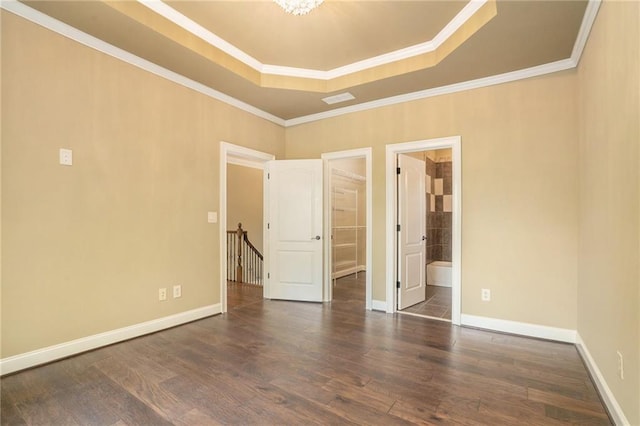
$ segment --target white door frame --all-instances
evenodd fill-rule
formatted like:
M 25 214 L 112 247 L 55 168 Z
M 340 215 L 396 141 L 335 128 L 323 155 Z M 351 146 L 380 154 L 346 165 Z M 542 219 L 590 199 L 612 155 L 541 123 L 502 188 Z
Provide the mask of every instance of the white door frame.
M 453 169 L 452 184 L 452 323 L 460 326 L 461 310 L 461 216 L 462 211 L 461 200 L 461 138 L 456 136 L 386 145 L 386 291 L 387 313 L 393 313 L 397 311 L 396 273 L 397 269 L 397 234 L 396 230 L 397 218 L 397 187 L 396 183 L 397 177 L 397 155 L 401 153 L 417 152 L 436 149 L 451 148 Z
M 325 256 L 324 269 L 324 301 L 332 301 L 331 256 L 331 191 L 330 178 L 331 178 L 329 161 L 333 160 L 353 158 L 364 158 L 366 167 L 366 181 L 365 186 L 366 190 L 366 259 L 365 310 L 372 310 L 372 241 L 372 148 L 365 148 L 333 152 L 321 154 L 324 168 L 324 249 Z
M 222 313 L 227 312 L 227 264 L 226 232 L 227 214 L 227 163 L 256 168 L 264 170 L 265 163 L 275 159 L 274 155 L 258 151 L 248 148 L 221 141 L 220 146 L 219 169 L 219 232 L 220 274 L 219 278 L 220 286 L 220 304 Z M 267 280 L 263 278 L 263 294 L 268 296 Z M 268 250 L 268 243 L 265 243 L 264 248 L 265 255 Z M 263 224 L 263 235 L 267 235 L 266 231 Z M 263 200 L 263 205 L 266 205 L 265 200 Z M 267 192 L 263 191 L 266 197 Z

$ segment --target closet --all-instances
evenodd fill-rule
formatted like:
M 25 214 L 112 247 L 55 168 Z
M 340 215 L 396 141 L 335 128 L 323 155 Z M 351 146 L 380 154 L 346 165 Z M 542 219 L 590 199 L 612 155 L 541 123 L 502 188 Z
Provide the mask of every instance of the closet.
M 332 255 L 332 278 L 334 279 L 364 271 L 366 262 L 365 256 L 366 250 L 365 177 L 359 173 L 361 167 L 360 162 L 364 163 L 364 160 L 336 160 L 331 168 Z

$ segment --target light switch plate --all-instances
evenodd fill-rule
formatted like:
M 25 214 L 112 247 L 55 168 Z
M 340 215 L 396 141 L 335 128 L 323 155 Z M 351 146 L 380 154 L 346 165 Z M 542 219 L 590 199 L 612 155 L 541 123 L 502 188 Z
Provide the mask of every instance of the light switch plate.
M 217 223 L 217 212 L 208 212 L 208 216 L 207 217 L 208 223 Z
M 62 149 L 62 147 L 59 151 L 59 162 L 62 166 L 63 165 L 71 166 L 73 162 L 73 157 L 72 150 L 68 149 Z

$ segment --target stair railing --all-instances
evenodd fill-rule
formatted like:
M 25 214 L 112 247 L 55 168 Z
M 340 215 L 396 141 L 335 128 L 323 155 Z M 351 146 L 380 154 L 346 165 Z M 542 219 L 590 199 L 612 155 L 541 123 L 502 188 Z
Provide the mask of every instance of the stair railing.
M 250 241 L 246 231 L 242 229 L 242 225 L 240 222 L 236 230 L 227 230 L 227 280 L 235 282 L 263 286 L 263 256 Z

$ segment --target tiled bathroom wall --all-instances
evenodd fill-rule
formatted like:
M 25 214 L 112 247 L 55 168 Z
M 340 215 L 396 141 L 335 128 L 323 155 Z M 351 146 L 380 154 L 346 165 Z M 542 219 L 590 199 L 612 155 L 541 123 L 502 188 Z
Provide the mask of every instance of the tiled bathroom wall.
M 452 261 L 451 237 L 452 233 L 452 164 L 450 156 L 440 155 L 435 157 L 435 161 L 430 157 L 425 158 L 427 179 L 426 187 L 427 191 L 427 263 L 438 260 Z

